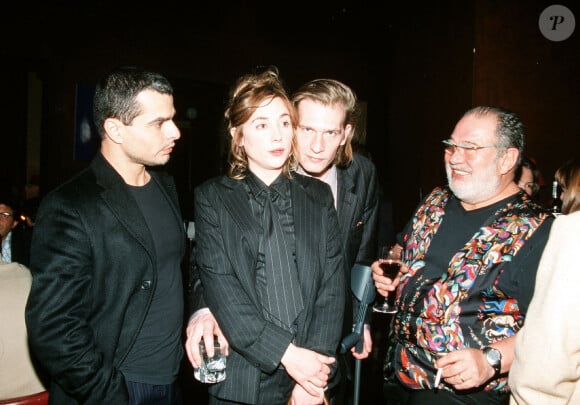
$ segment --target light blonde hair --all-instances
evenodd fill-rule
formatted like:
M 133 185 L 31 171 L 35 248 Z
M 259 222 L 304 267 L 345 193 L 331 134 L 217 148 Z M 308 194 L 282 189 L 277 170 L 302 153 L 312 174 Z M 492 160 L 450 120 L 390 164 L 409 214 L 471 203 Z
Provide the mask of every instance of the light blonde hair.
M 306 99 L 319 103 L 325 106 L 339 106 L 345 109 L 345 118 L 342 124 L 342 129 L 348 124 L 351 124 L 352 130 L 344 145 L 339 146 L 333 162 L 337 167 L 346 167 L 352 162 L 353 158 L 352 138 L 355 133 L 356 126 L 360 112 L 356 95 L 352 89 L 346 85 L 336 80 L 330 79 L 315 79 L 301 86 L 292 96 L 292 102 L 296 108 L 300 102 Z

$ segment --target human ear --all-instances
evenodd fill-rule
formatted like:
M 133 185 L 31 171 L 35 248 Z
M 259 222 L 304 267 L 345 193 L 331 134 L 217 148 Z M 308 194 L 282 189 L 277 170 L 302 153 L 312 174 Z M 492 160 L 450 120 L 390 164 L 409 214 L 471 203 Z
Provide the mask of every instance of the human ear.
M 123 142 L 122 129 L 123 125 L 122 122 L 117 119 L 113 118 L 109 118 L 105 120 L 103 125 L 105 130 L 105 135 L 115 143 L 119 144 Z
M 347 143 L 347 140 L 352 139 L 353 135 L 353 128 L 351 124 L 346 124 L 344 128 L 344 133 L 343 138 L 340 144 L 341 146 Z
M 501 174 L 507 174 L 510 170 L 515 169 L 519 156 L 519 150 L 516 148 L 507 148 L 501 157 L 499 169 Z

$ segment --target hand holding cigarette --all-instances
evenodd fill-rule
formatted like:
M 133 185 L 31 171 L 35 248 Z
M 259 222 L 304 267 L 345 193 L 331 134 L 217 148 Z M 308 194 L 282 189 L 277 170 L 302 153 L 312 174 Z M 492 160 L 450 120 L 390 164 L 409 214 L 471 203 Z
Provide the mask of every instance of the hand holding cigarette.
M 434 385 L 434 389 L 437 389 L 440 383 L 443 369 L 441 368 L 440 367 L 437 371 L 437 372 Z

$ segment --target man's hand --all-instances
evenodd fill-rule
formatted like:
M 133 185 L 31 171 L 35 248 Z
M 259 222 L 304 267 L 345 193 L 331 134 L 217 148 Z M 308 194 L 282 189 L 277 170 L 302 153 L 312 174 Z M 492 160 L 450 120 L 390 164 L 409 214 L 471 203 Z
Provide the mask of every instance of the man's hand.
M 281 362 L 285 368 L 287 373 L 311 395 L 315 396 L 319 395 L 321 389 L 325 388 L 328 382 L 329 375 L 331 370 L 329 365 L 334 363 L 336 359 L 316 352 L 308 349 L 298 347 L 290 343 L 282 358 Z
M 494 370 L 487 361 L 482 350 L 471 348 L 452 351 L 439 358 L 436 362 L 436 367 L 442 369 L 442 380 L 457 390 L 463 390 L 475 388 L 482 386 L 492 378 L 494 374 Z
M 323 403 L 324 399 L 324 389 L 317 389 L 318 395 L 312 395 L 308 392 L 299 384 L 295 384 L 291 397 L 289 404 L 294 405 L 318 405 Z
M 376 260 L 378 261 L 373 262 L 371 266 L 373 280 L 378 293 L 385 297 L 389 294 L 388 293 L 395 290 L 398 285 L 400 281 L 401 276 L 410 270 L 402 263 L 398 274 L 393 280 L 383 275 L 383 271 L 380 266 L 380 261 Z M 395 249 L 402 249 L 402 247 L 397 244 Z
M 185 349 L 190 362 L 194 368 L 199 368 L 203 360 L 199 348 L 199 344 L 202 338 L 206 342 L 213 342 L 215 335 L 219 342 L 221 350 L 226 356 L 229 354 L 229 344 L 212 313 L 206 308 L 200 310 L 191 318 L 186 330 L 187 338 L 185 345 Z M 214 351 L 213 344 L 206 345 L 207 354 L 210 358 L 214 355 Z
M 351 348 L 351 352 L 354 358 L 360 360 L 367 358 L 370 354 L 372 350 L 372 346 L 373 344 L 371 335 L 370 330 L 370 325 L 365 324 L 363 332 L 363 349 L 361 353 L 356 353 L 356 345 Z

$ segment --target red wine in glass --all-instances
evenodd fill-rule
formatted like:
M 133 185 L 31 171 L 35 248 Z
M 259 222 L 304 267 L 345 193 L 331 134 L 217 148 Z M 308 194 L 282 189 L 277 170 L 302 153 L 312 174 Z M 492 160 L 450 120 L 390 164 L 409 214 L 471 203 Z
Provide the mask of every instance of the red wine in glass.
M 399 271 L 401 266 L 401 262 L 397 261 L 390 260 L 386 260 L 379 264 L 381 265 L 380 266 L 384 275 L 392 280 L 396 277 Z
M 383 246 L 379 253 L 379 263 L 384 275 L 392 280 L 396 277 L 401 266 L 401 254 L 402 250 L 398 247 L 392 246 Z M 389 302 L 389 296 L 387 296 L 381 301 L 380 299 L 373 307 L 373 311 L 388 314 L 392 314 L 397 312 L 396 306 Z

